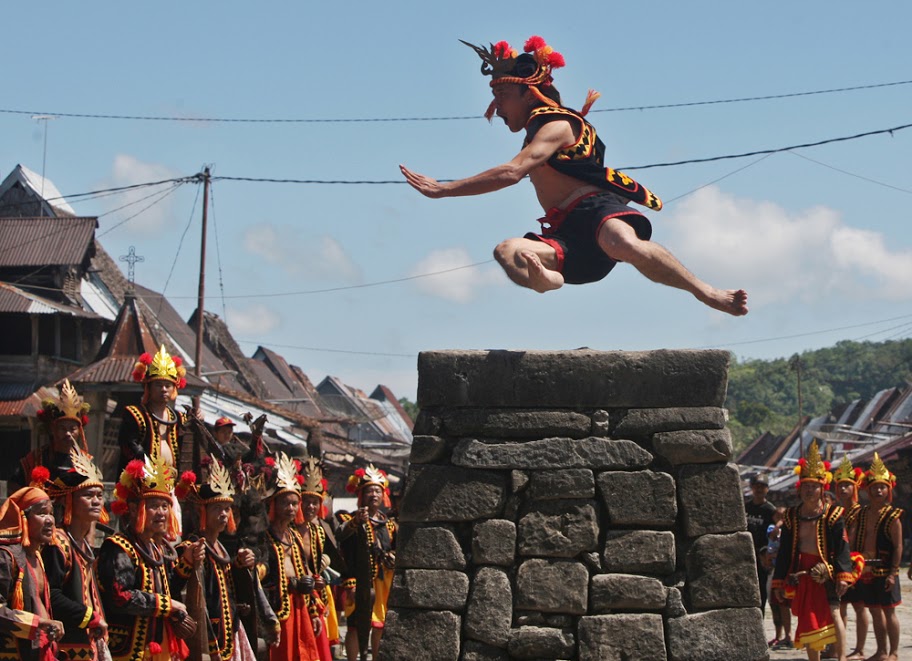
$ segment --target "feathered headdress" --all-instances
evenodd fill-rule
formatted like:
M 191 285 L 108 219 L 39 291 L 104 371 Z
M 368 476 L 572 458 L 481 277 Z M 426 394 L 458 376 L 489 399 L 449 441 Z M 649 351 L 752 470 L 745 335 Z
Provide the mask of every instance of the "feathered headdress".
M 360 507 L 362 492 L 364 488 L 371 485 L 380 486 L 383 492 L 383 505 L 388 508 L 390 505 L 390 500 L 389 481 L 386 472 L 381 469 L 376 468 L 373 464 L 369 464 L 367 468 L 357 468 L 347 481 L 346 490 L 350 493 L 358 495 L 358 502 Z
M 477 46 L 462 40 L 460 41 L 474 50 L 482 60 L 481 73 L 492 77 L 491 87 L 502 84 L 525 84 L 541 103 L 553 107 L 559 107 L 558 103 L 541 92 L 539 86 L 548 87 L 553 83 L 552 70 L 565 66 L 565 59 L 539 36 L 532 36 L 524 44 L 524 54 L 519 54 L 505 41 L 498 42 L 488 48 Z M 580 114 L 584 117 L 600 94 L 590 90 Z M 495 110 L 493 101 L 485 113 L 485 117 L 490 120 Z
M 265 484 L 262 494 L 269 503 L 268 515 L 271 521 L 275 515 L 275 505 L 276 497 L 285 493 L 294 493 L 300 497 L 304 477 L 299 474 L 300 462 L 292 459 L 282 452 L 277 452 L 274 458 L 268 456 L 264 460 L 265 466 L 263 470 L 264 479 L 260 482 Z M 295 518 L 295 523 L 304 523 L 304 518 L 300 503 Z
M 825 490 L 829 490 L 833 477 L 830 471 L 830 462 L 822 460 L 818 448 L 816 439 L 814 439 L 808 448 L 806 457 L 799 459 L 798 464 L 793 471 L 800 477 L 797 484 L 798 488 L 804 482 L 816 482 L 822 484 Z
M 175 490 L 177 497 L 181 499 L 189 496 L 198 503 L 199 511 L 199 527 L 201 531 L 206 530 L 206 506 L 213 503 L 234 503 L 235 489 L 230 473 L 219 461 L 213 461 L 209 467 L 208 481 L 200 485 L 196 483 L 196 474 L 191 471 L 187 471 L 182 475 L 179 483 Z M 229 510 L 229 516 L 227 529 L 229 533 L 235 532 L 236 528 L 233 511 Z
M 118 515 L 125 515 L 129 509 L 128 502 L 133 501 L 139 504 L 137 515 L 133 523 L 137 533 L 142 532 L 145 526 L 145 500 L 151 498 L 163 498 L 171 501 L 175 480 L 174 475 L 175 471 L 160 457 L 153 461 L 147 456 L 145 460 L 135 459 L 128 463 L 115 487 L 116 500 L 111 505 L 113 512 Z M 169 537 L 175 538 L 181 529 L 173 508 L 171 508 L 168 530 Z
M 82 449 L 88 451 L 83 429 L 89 422 L 88 414 L 91 409 L 90 405 L 81 397 L 67 379 L 60 385 L 58 398 L 47 398 L 41 402 L 42 409 L 37 411 L 36 415 L 40 422 L 44 424 L 50 432 L 54 424 L 62 420 L 70 420 L 76 422 L 80 425 L 79 433 Z
M 153 356 L 148 353 L 141 354 L 134 366 L 132 380 L 146 384 L 154 380 L 167 380 L 175 384 L 175 388 L 172 394 L 172 400 L 176 399 L 177 391 L 186 387 L 186 369 L 183 365 L 183 360 L 178 356 L 172 357 L 167 351 L 162 344 L 159 351 Z
M 323 501 L 327 492 L 328 485 L 323 473 L 324 466 L 321 461 L 313 457 L 308 456 L 301 463 L 301 475 L 303 476 L 302 495 L 309 495 L 318 497 Z M 326 518 L 327 513 L 325 505 L 321 505 L 319 515 L 322 518 Z
M 99 487 L 104 488 L 103 475 L 99 468 L 94 464 L 92 456 L 78 448 L 71 448 L 70 453 L 72 468 L 59 474 L 54 480 L 50 480 L 50 473 L 44 468 L 45 473 L 35 474 L 43 467 L 38 467 L 32 471 L 33 484 L 40 483 L 53 500 L 64 500 L 64 511 L 63 526 L 69 526 L 72 520 L 72 500 L 73 494 L 81 490 L 93 487 Z M 107 510 L 102 506 L 100 522 L 106 524 L 110 521 Z

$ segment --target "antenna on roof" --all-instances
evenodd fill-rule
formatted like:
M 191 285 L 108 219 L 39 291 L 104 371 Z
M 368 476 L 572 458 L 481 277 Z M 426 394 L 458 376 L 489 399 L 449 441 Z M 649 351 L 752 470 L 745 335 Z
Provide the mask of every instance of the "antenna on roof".
M 44 122 L 44 136 L 43 153 L 41 178 L 42 176 L 40 196 L 43 200 L 44 196 L 44 187 L 47 147 L 48 121 L 57 119 L 57 117 L 53 115 L 46 115 L 32 115 L 31 118 L 39 122 Z M 39 210 L 43 215 L 43 207 Z

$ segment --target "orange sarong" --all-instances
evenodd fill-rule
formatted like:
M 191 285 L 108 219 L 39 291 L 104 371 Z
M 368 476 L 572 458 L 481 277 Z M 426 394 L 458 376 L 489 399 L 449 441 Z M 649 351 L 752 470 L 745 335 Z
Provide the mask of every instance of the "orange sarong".
M 281 637 L 279 646 L 270 649 L 269 656 L 270 661 L 321 661 L 306 601 L 304 595 L 296 593 L 289 595 L 291 602 L 291 611 L 286 620 L 280 622 L 281 626 Z

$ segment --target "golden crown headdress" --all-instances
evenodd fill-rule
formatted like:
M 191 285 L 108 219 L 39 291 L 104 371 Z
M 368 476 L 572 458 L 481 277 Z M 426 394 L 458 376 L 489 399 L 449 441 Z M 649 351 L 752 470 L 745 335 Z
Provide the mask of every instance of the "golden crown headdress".
M 853 466 L 847 455 L 844 455 L 840 464 L 834 472 L 834 479 L 837 484 L 840 482 L 851 482 L 857 485 L 861 483 L 863 475 L 862 469 Z
M 374 485 L 380 486 L 386 492 L 388 491 L 389 483 L 387 475 L 383 470 L 376 468 L 373 464 L 369 464 L 367 468 L 357 468 L 347 481 L 346 490 L 350 493 L 355 493 L 360 492 L 365 486 Z
M 827 490 L 833 477 L 830 472 L 830 463 L 823 460 L 820 455 L 816 439 L 814 439 L 809 446 L 805 457 L 800 459 L 795 469 L 795 473 L 799 476 L 799 486 L 803 481 L 822 483 Z
M 218 502 L 233 502 L 235 494 L 235 488 L 229 472 L 220 462 L 214 461 L 210 466 L 209 476 L 206 484 L 202 485 L 199 490 L 198 494 L 203 503 Z
M 67 419 L 77 421 L 83 426 L 88 423 L 88 413 L 91 407 L 77 392 L 67 378 L 60 387 L 58 398 L 49 398 L 42 401 L 42 409 L 37 412 L 37 416 L 42 422 L 49 423 L 62 419 Z
M 60 472 L 54 480 L 50 480 L 49 471 L 42 487 L 53 500 L 64 499 L 64 515 L 63 522 L 65 526 L 70 524 L 72 519 L 72 493 L 93 487 L 104 487 L 102 472 L 93 461 L 93 457 L 78 447 L 73 447 L 70 451 L 70 456 L 72 467 L 69 471 Z M 108 524 L 108 513 L 103 507 L 100 522 Z
M 144 529 L 146 521 L 145 500 L 151 498 L 162 498 L 171 502 L 175 483 L 175 471 L 160 456 L 154 460 L 147 456 L 144 460 L 136 459 L 129 461 L 115 486 L 115 499 L 111 504 L 111 511 L 118 515 L 126 515 L 129 510 L 129 501 L 140 501 L 132 523 L 135 531 L 141 533 Z M 180 523 L 173 508 L 170 508 L 166 536 L 173 541 L 180 533 Z
M 159 351 L 153 356 L 148 353 L 141 354 L 135 364 L 132 376 L 134 381 L 145 382 L 160 379 L 171 381 L 176 385 L 177 389 L 183 389 L 186 385 L 186 369 L 183 365 L 183 360 L 178 356 L 172 357 L 162 344 Z
M 274 473 L 274 488 L 270 494 L 270 497 L 286 492 L 301 493 L 301 484 L 298 473 L 298 468 L 295 461 L 282 452 L 278 452 L 275 457 L 275 462 L 273 467 Z
M 303 460 L 301 471 L 304 481 L 302 488 L 303 493 L 324 497 L 327 490 L 327 483 L 323 474 L 323 465 L 321 461 L 313 457 L 308 456 Z
M 896 476 L 889 471 L 879 456 L 875 451 L 873 460 L 869 469 L 865 473 L 864 485 L 867 487 L 876 483 L 885 483 L 892 489 L 896 484 Z

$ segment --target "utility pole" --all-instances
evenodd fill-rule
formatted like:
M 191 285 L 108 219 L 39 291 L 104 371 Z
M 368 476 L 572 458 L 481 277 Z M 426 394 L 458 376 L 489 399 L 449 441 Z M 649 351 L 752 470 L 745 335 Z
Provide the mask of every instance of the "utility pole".
M 210 179 L 210 169 L 207 165 L 200 176 L 202 179 L 204 188 L 203 193 L 201 243 L 197 314 L 196 342 L 194 364 L 194 374 L 201 379 L 202 368 L 201 363 L 203 340 L 203 331 L 205 288 L 205 275 L 207 222 Z M 199 409 L 200 396 L 194 396 L 193 401 L 194 409 Z

